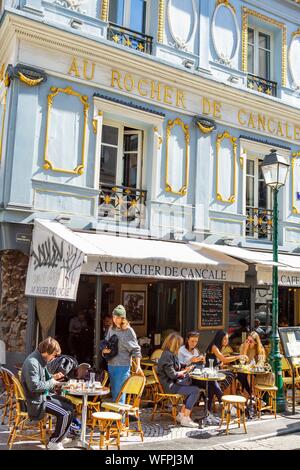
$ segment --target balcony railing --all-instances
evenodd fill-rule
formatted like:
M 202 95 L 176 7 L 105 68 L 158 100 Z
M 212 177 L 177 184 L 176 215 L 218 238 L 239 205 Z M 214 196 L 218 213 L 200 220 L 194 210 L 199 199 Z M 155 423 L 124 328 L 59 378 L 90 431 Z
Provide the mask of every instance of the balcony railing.
M 247 79 L 247 84 L 248 88 L 255 90 L 259 92 L 264 93 L 270 96 L 277 96 L 277 83 L 273 81 L 269 80 L 250 74 L 248 74 Z
M 140 227 L 144 226 L 145 222 L 146 211 L 147 191 L 120 186 L 113 187 L 110 185 L 101 184 L 100 189 L 98 214 L 100 218 L 107 218 L 115 221 L 116 222 L 128 223 L 134 222 L 135 226 Z
M 120 44 L 144 53 L 152 54 L 153 41 L 153 37 L 137 32 L 133 30 L 122 27 L 111 22 L 108 27 L 108 39 L 116 43 L 116 44 Z
M 246 236 L 249 237 L 259 239 L 272 240 L 273 216 L 273 210 L 269 210 L 257 208 L 248 207 L 246 210 L 247 215 L 246 226 Z

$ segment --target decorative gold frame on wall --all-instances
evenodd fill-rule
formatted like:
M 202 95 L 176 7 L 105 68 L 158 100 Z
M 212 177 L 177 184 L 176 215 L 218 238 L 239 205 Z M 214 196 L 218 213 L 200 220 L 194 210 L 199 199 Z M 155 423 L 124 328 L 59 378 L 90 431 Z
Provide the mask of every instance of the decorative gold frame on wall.
M 159 0 L 158 22 L 158 31 L 157 42 L 159 43 L 163 43 L 164 35 L 165 15 L 165 0 Z
M 77 92 L 72 89 L 72 87 L 62 88 L 51 87 L 49 91 L 53 92 L 48 95 L 48 107 L 47 111 L 46 132 L 45 140 L 44 159 L 44 163 L 43 168 L 46 170 L 50 170 L 55 172 L 73 174 L 82 175 L 85 167 L 86 137 L 88 121 L 88 112 L 89 106 L 88 101 L 88 97 Z M 84 123 L 83 126 L 82 149 L 81 162 L 74 170 L 70 170 L 61 168 L 55 168 L 49 158 L 48 153 L 49 135 L 51 119 L 51 112 L 53 104 L 53 99 L 60 93 L 62 93 L 79 98 L 83 106 Z
M 292 155 L 292 161 L 291 165 L 292 169 L 292 213 L 295 215 L 300 215 L 300 211 L 298 210 L 296 206 L 295 189 L 295 164 L 297 159 L 300 158 L 300 151 L 298 152 L 294 152 Z
M 236 11 L 235 7 L 231 4 L 229 0 L 217 0 L 217 5 L 215 6 L 222 5 L 223 5 L 229 8 L 235 13 L 236 13 Z
M 248 72 L 248 17 L 253 16 L 257 18 L 266 23 L 274 25 L 282 30 L 282 76 L 281 78 L 282 82 L 282 86 L 287 86 L 287 28 L 285 24 L 278 21 L 274 19 L 264 15 L 254 10 L 252 10 L 246 7 L 242 7 L 242 68 L 243 72 Z
M 165 191 L 174 194 L 182 196 L 186 195 L 188 190 L 188 181 L 189 177 L 188 173 L 189 169 L 189 153 L 190 135 L 189 126 L 183 122 L 179 117 L 174 120 L 169 120 L 168 122 L 166 134 L 166 184 Z M 185 180 L 184 184 L 179 191 L 175 191 L 169 181 L 168 175 L 169 167 L 169 159 L 170 155 L 169 148 L 169 143 L 172 132 L 172 129 L 176 126 L 180 126 L 184 132 L 185 138 L 186 148 L 185 157 Z
M 109 0 L 102 0 L 101 15 L 101 20 L 105 22 L 108 22 L 108 18 L 109 4 Z
M 237 175 L 237 164 L 236 160 L 237 154 L 237 138 L 231 136 L 227 130 L 222 134 L 218 134 L 216 141 L 216 197 L 219 202 L 231 204 L 236 202 L 236 197 Z M 233 161 L 233 192 L 228 199 L 224 199 L 222 195 L 220 194 L 219 189 L 219 161 L 221 144 L 224 139 L 229 139 L 232 145 Z

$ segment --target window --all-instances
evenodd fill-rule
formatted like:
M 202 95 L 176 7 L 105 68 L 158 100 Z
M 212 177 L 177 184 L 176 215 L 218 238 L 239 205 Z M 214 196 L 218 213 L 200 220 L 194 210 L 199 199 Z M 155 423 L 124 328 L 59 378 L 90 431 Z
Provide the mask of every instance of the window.
M 248 75 L 248 87 L 271 95 L 276 96 L 276 83 L 272 81 L 273 77 L 272 36 L 265 32 L 249 27 L 248 30 Z
M 261 239 L 266 238 L 270 240 L 272 228 L 272 196 L 270 188 L 266 186 L 261 167 L 263 160 L 256 158 L 247 158 L 246 179 L 246 202 L 247 222 L 246 235 L 250 237 Z
M 271 80 L 271 36 L 263 32 L 250 28 L 248 28 L 248 72 L 259 77 Z
M 129 29 L 145 34 L 146 32 L 146 22 L 147 4 L 147 0 L 111 0 L 109 10 L 109 22 L 119 25 L 121 25 Z
M 141 186 L 142 153 L 143 131 L 132 129 L 115 124 L 103 124 L 102 135 L 101 155 L 100 174 L 100 184 L 113 186 L 117 185 L 137 189 Z

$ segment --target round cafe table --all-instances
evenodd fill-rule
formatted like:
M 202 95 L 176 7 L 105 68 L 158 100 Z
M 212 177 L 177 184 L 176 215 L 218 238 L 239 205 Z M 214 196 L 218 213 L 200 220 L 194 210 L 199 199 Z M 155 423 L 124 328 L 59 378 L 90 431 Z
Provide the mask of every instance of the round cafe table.
M 99 389 L 91 388 L 71 390 L 69 387 L 63 387 L 63 391 L 67 392 L 70 395 L 82 397 L 82 414 L 81 433 L 80 438 L 76 446 L 82 448 L 86 449 L 88 447 L 88 443 L 86 441 L 87 413 L 88 403 L 88 396 L 105 396 L 109 394 L 110 390 L 109 388 L 105 387 Z
M 206 397 L 205 400 L 205 408 L 204 417 L 202 418 L 201 427 L 205 426 L 208 415 L 208 388 L 209 382 L 220 381 L 222 381 L 226 379 L 226 375 L 221 373 L 216 373 L 215 375 L 211 376 L 205 376 L 198 374 L 192 374 L 191 372 L 190 376 L 192 379 L 205 382 Z

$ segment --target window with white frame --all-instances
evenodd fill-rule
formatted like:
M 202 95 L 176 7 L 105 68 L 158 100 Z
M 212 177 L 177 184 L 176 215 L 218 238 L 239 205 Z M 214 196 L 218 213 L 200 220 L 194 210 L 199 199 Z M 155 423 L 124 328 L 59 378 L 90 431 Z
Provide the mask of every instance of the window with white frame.
M 274 82 L 274 58 L 273 38 L 272 33 L 254 28 L 255 27 L 248 27 L 248 87 L 260 92 L 263 92 L 270 95 L 276 96 L 277 90 L 276 82 Z
M 100 185 L 103 184 L 113 186 L 121 186 L 134 189 L 140 188 L 141 182 L 143 135 L 143 131 L 136 129 L 129 128 L 119 124 L 111 122 L 104 122 L 102 129 L 101 158 L 100 169 Z
M 113 23 L 138 32 L 141 33 L 146 34 L 147 24 L 146 25 L 147 17 L 148 0 L 110 0 L 109 9 L 109 22 Z
M 270 239 L 272 230 L 272 220 L 273 216 L 272 205 L 272 196 L 270 188 L 266 186 L 261 167 L 263 160 L 255 157 L 247 157 L 246 176 L 246 212 L 247 216 L 246 235 L 249 237 L 260 239 Z

